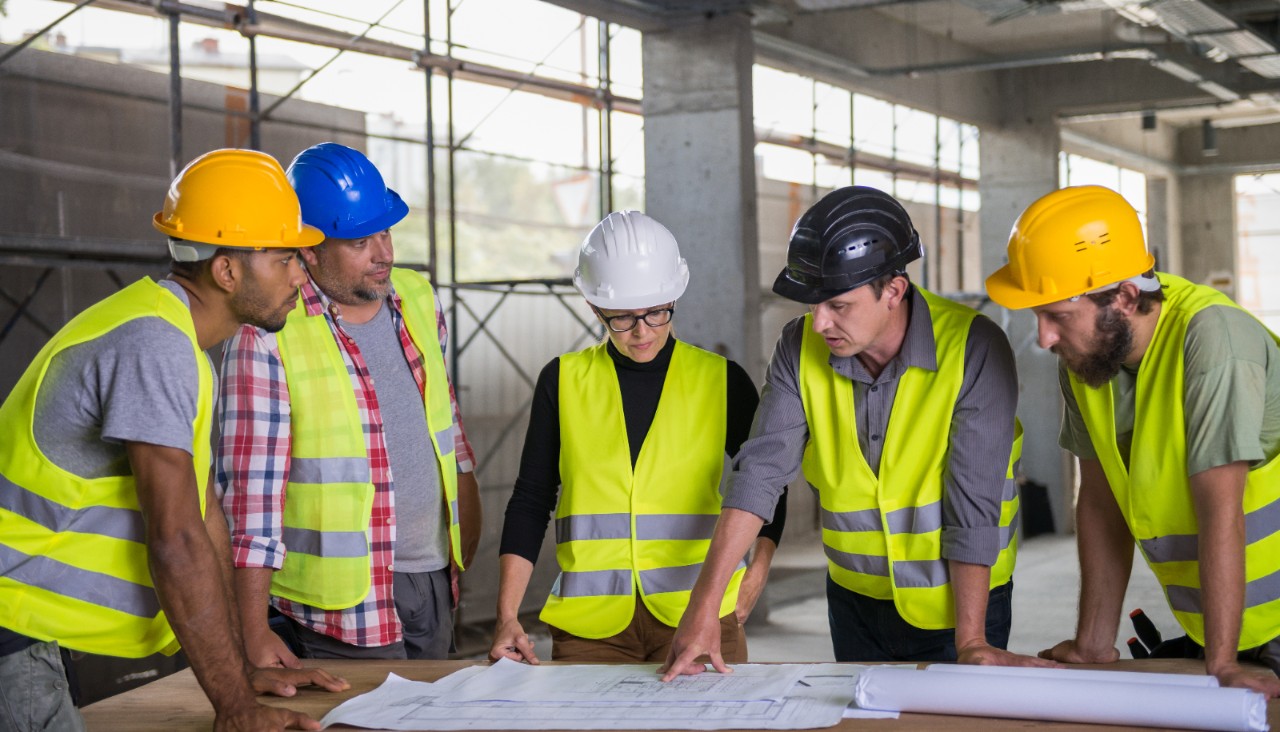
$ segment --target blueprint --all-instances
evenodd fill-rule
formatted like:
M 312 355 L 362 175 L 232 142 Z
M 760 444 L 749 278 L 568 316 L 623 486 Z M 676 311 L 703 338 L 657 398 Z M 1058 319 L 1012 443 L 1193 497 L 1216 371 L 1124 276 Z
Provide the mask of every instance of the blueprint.
M 504 658 L 471 679 L 453 697 L 454 701 L 593 702 L 696 702 L 779 701 L 791 690 L 805 673 L 807 666 L 794 664 L 776 665 L 750 664 L 734 665 L 732 674 L 708 673 L 679 677 L 664 684 L 657 673 L 658 665 L 590 665 L 532 666 Z
M 433 683 L 408 681 L 392 674 L 378 689 L 350 700 L 334 709 L 321 721 L 326 726 L 340 723 L 361 727 L 394 730 L 520 730 L 679 729 L 702 730 L 733 729 L 800 729 L 828 727 L 839 723 L 853 697 L 854 683 L 864 667 L 836 664 L 776 665 L 798 673 L 791 689 L 779 699 L 741 700 L 642 700 L 637 697 L 630 700 L 526 701 L 461 701 L 460 696 L 472 685 L 483 686 L 482 677 L 497 667 L 470 667 Z M 656 676 L 649 666 L 567 666 L 532 667 L 539 671 L 580 673 L 585 669 L 597 677 L 610 669 Z M 603 685 L 604 693 L 617 693 L 616 686 Z

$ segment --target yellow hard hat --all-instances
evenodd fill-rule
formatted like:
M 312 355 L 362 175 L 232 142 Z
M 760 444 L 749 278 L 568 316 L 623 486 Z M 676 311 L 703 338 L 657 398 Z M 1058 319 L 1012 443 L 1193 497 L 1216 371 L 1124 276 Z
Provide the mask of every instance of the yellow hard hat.
M 185 167 L 173 181 L 166 196 L 163 210 L 154 215 L 153 224 L 156 229 L 172 238 L 220 247 L 253 248 L 303 248 L 320 243 L 325 238 L 321 231 L 302 222 L 299 201 L 278 161 L 268 154 L 252 150 L 222 149 L 201 155 Z
M 986 279 L 987 293 L 993 301 L 1009 309 L 1030 308 L 1071 298 L 1143 273 L 1153 268 L 1155 260 L 1148 251 L 1136 211 L 1121 195 L 1102 186 L 1079 186 L 1060 189 L 1037 200 L 1022 213 L 1013 226 L 1008 246 L 1008 263 Z

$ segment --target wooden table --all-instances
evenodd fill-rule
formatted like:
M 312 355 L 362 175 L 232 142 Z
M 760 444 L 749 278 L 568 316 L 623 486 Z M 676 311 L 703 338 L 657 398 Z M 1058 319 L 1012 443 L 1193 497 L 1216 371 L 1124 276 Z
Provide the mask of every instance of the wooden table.
M 206 732 L 212 728 L 213 716 L 212 708 L 189 669 L 166 678 L 89 706 L 82 710 L 89 732 Z M 304 689 L 293 699 L 262 697 L 265 703 L 305 712 L 318 719 L 342 701 L 371 690 L 382 683 L 390 671 L 410 680 L 431 681 L 475 663 L 459 661 L 327 661 L 319 665 L 346 678 L 353 686 L 347 692 L 335 693 Z M 1152 728 L 1069 724 L 1065 723 L 933 715 L 903 714 L 899 720 L 845 720 L 834 729 L 843 731 L 860 730 L 881 730 L 885 732 L 922 732 L 942 729 L 959 732 L 1018 729 L 1091 731 L 1114 730 L 1148 730 Z M 1120 670 L 1175 673 L 1200 673 L 1203 665 L 1189 660 L 1162 660 L 1122 661 L 1104 668 Z M 1280 731 L 1280 699 L 1269 704 L 1268 720 L 1274 730 Z M 352 729 L 341 725 L 335 729 Z

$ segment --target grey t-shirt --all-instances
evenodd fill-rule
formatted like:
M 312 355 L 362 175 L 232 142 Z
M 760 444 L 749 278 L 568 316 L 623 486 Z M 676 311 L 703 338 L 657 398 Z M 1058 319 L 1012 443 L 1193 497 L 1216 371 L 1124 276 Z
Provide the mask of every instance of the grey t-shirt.
M 199 403 L 197 361 L 191 342 L 182 331 L 159 317 L 142 317 L 127 322 L 97 338 L 63 350 L 53 358 L 37 395 L 33 430 L 37 445 L 56 466 L 85 479 L 131 475 L 124 442 L 140 442 L 192 451 L 194 439 L 193 426 Z M 173 292 L 189 307 L 188 297 L 182 287 L 168 280 L 158 283 Z
M 1265 329 L 1252 315 L 1238 308 L 1213 305 L 1195 314 L 1188 323 L 1184 345 L 1184 404 L 1188 476 L 1237 461 L 1247 461 L 1256 466 L 1280 454 L 1280 350 Z M 1097 459 L 1095 451 L 1069 383 L 1066 370 L 1060 364 L 1059 378 L 1066 404 L 1060 436 L 1060 445 L 1083 459 Z M 1113 380 L 1118 448 L 1127 465 L 1133 436 L 1137 371 L 1125 368 Z
M 438 460 L 432 448 L 422 397 L 407 361 L 385 299 L 377 314 L 364 324 L 341 321 L 341 327 L 356 343 L 372 378 L 380 411 L 392 478 L 396 521 L 396 537 L 393 561 L 394 571 L 409 573 L 434 571 L 448 566 L 449 554 Z

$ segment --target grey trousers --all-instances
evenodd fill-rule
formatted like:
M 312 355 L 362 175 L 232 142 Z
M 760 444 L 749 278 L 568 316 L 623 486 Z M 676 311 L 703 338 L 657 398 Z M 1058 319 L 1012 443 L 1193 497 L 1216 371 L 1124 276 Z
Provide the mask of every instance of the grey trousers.
M 84 722 L 71 697 L 66 673 L 56 642 L 41 642 L 0 658 L 0 732 L 34 732 L 39 731 L 60 732 L 85 732 Z
M 396 609 L 403 631 L 403 641 L 388 645 L 367 647 L 351 645 L 312 630 L 290 619 L 290 623 L 301 657 L 316 659 L 335 658 L 379 659 L 415 659 L 442 660 L 447 658 L 452 638 L 453 624 L 449 568 L 432 572 L 416 573 L 395 572 L 393 576 L 393 592 Z

